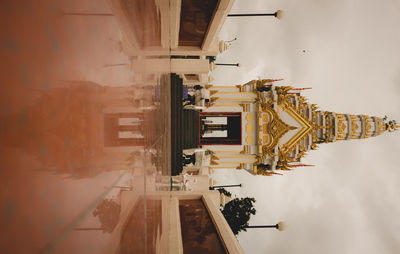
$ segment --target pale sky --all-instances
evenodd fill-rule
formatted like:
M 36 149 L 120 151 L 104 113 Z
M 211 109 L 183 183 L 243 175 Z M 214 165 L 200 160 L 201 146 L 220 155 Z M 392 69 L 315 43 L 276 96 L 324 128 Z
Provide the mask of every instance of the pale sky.
M 311 102 L 319 105 L 321 109 L 335 112 L 384 116 L 400 121 L 400 0 L 335 0 L 268 0 L 236 0 L 231 13 L 273 12 L 278 9 L 284 10 L 286 15 L 281 21 L 271 17 L 227 18 L 219 38 L 227 40 L 238 37 L 231 49 L 218 57 L 217 63 L 241 63 L 241 68 L 219 66 L 213 74 L 215 84 L 242 84 L 252 79 L 265 78 L 285 78 L 278 84 L 314 88 L 303 93 Z M 321 145 L 317 151 L 312 151 L 302 162 L 317 165 L 312 168 L 300 168 L 281 176 L 266 177 L 250 175 L 243 171 L 220 170 L 217 177 L 220 184 L 247 183 L 236 195 L 256 197 L 257 215 L 250 220 L 251 225 L 274 224 L 281 220 L 287 222 L 291 228 L 283 232 L 265 229 L 253 229 L 239 234 L 239 240 L 246 253 L 319 253 L 329 254 L 346 253 L 400 253 L 400 131 L 393 133 L 385 133 L 378 137 L 354 141 L 345 141 Z

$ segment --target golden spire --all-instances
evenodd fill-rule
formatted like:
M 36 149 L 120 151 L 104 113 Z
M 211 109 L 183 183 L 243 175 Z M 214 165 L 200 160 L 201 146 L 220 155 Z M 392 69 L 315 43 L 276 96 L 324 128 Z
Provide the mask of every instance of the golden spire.
M 272 98 L 263 98 L 264 94 L 258 93 L 258 105 L 259 119 L 258 123 L 259 131 L 259 156 L 271 156 L 276 163 L 274 167 L 278 170 L 292 170 L 292 166 L 289 162 L 294 161 L 298 162 L 311 150 L 317 150 L 320 143 L 330 143 L 340 140 L 363 139 L 376 136 L 385 131 L 392 132 L 400 128 L 396 121 L 386 121 L 386 117 L 382 119 L 378 117 L 363 115 L 344 114 L 320 110 L 318 105 L 309 103 L 306 97 L 301 96 L 299 92 L 292 93 L 293 87 L 289 86 L 271 86 L 272 94 Z M 288 124 L 283 120 L 289 117 L 293 119 L 299 127 L 295 127 Z M 256 85 L 263 85 L 273 80 L 259 80 Z M 281 138 L 288 132 L 297 129 L 285 139 Z M 258 174 L 265 174 L 267 173 L 255 168 L 254 172 Z M 281 115 L 282 111 L 286 114 Z
M 395 131 L 400 128 L 400 125 L 395 122 L 397 121 L 393 120 L 391 120 L 386 123 L 385 124 L 385 130 L 389 131 L 387 132 L 391 132 Z

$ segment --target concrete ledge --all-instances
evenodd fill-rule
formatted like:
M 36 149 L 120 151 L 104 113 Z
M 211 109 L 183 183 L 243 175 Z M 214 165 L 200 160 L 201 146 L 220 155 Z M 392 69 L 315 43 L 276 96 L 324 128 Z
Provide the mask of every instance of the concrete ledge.
M 130 24 L 130 23 L 126 18 L 125 13 L 124 15 L 123 9 L 119 0 L 107 0 L 112 11 L 112 12 L 120 25 L 122 29 L 121 30 L 125 38 L 126 37 L 127 38 L 126 42 L 129 42 L 129 49 L 130 53 L 137 52 L 138 55 L 141 49 L 136 35 L 132 30 Z
M 183 254 L 183 246 L 181 228 L 179 210 L 179 199 L 176 197 L 172 197 L 170 203 L 170 224 L 169 238 L 168 249 L 168 253 L 173 254 Z
M 179 37 L 180 21 L 181 9 L 181 0 L 170 0 L 170 43 L 170 49 L 174 49 L 178 47 Z
M 211 46 L 214 42 L 218 45 L 217 37 L 224 23 L 227 16 L 231 9 L 234 2 L 234 0 L 220 0 L 218 4 L 218 6 L 212 18 L 202 45 L 202 50 L 209 50 Z
M 239 243 L 218 207 L 215 203 L 211 198 L 210 194 L 204 194 L 203 199 L 204 203 L 212 219 L 216 229 L 228 253 L 233 254 L 245 254 Z

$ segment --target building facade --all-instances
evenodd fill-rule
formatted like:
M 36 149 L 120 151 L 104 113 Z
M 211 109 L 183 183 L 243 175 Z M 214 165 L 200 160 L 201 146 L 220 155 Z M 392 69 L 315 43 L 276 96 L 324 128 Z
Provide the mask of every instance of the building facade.
M 317 150 L 321 144 L 354 139 L 363 139 L 377 136 L 385 132 L 392 132 L 399 127 L 396 122 L 373 116 L 346 114 L 320 110 L 317 105 L 309 103 L 305 97 L 301 95 L 301 91 L 308 88 L 294 88 L 290 86 L 275 86 L 274 82 L 279 80 L 266 79 L 251 81 L 243 85 L 231 86 L 218 86 L 208 85 L 204 89 L 208 90 L 210 104 L 201 110 L 199 120 L 199 145 L 212 154 L 209 166 L 213 169 L 222 168 L 243 169 L 254 175 L 271 175 L 278 174 L 284 170 L 291 170 L 297 167 L 308 166 L 301 163 L 301 159 L 312 150 Z
M 145 1 L 123 0 L 107 0 L 121 28 L 122 38 L 120 42 L 121 50 L 131 58 L 130 68 L 135 72 L 136 76 L 150 73 L 154 74 L 173 73 L 180 75 L 184 84 L 205 84 L 209 82 L 209 73 L 215 67 L 212 63 L 217 55 L 227 50 L 229 44 L 218 39 L 218 35 L 226 18 L 235 0 L 206 0 L 202 1 L 192 0 L 151 0 Z M 146 11 L 145 15 L 140 11 Z

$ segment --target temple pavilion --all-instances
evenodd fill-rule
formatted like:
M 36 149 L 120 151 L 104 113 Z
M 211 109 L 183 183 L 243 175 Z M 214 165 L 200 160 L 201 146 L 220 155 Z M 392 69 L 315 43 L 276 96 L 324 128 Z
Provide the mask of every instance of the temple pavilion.
M 275 86 L 274 82 L 279 80 L 266 79 L 251 81 L 243 85 L 231 86 L 223 86 L 207 85 L 199 90 L 199 87 L 193 94 L 193 103 L 184 106 L 185 110 L 195 110 L 199 112 L 198 122 L 199 142 L 196 150 L 185 149 L 183 155 L 187 157 L 194 152 L 192 164 L 183 166 L 190 168 L 196 166 L 212 169 L 223 168 L 242 169 L 254 175 L 270 175 L 279 174 L 284 170 L 291 170 L 297 167 L 309 165 L 302 164 L 301 159 L 312 150 L 317 150 L 321 144 L 354 139 L 363 139 L 377 136 L 385 132 L 392 132 L 400 126 L 394 121 L 388 121 L 386 117 L 382 118 L 373 116 L 346 114 L 320 110 L 317 105 L 309 103 L 307 99 L 301 95 L 301 90 L 309 88 L 294 88 L 290 86 Z

